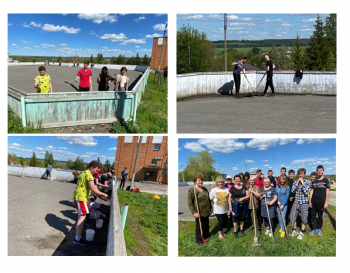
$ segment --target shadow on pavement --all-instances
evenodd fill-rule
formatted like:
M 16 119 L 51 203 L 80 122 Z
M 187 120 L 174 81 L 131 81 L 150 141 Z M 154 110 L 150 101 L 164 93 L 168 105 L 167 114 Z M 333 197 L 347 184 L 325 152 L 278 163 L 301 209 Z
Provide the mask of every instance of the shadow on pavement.
M 105 205 L 101 204 L 99 209 L 96 209 L 104 214 L 105 214 L 106 218 L 100 218 L 104 220 L 102 229 L 96 229 L 96 220 L 92 219 L 87 215 L 84 225 L 82 234 L 82 238 L 86 241 L 86 229 L 93 229 L 95 232 L 94 239 L 92 242 L 88 242 L 88 245 L 84 247 L 82 246 L 73 244 L 74 239 L 76 234 L 76 224 L 71 224 L 68 220 L 55 216 L 57 215 L 49 214 L 44 218 L 50 226 L 64 233 L 65 237 L 59 245 L 55 250 L 52 256 L 105 256 L 106 254 L 107 243 L 108 233 L 108 228 L 110 212 L 110 207 Z M 66 210 L 61 212 L 64 217 L 72 219 L 76 222 L 77 218 L 77 212 L 74 210 Z M 68 206 L 72 206 L 73 202 L 63 201 L 59 202 Z M 68 226 L 71 227 L 69 231 Z
M 65 205 L 71 207 L 75 209 L 76 208 L 74 202 L 73 202 L 66 200 L 62 200 L 64 201 L 59 201 L 60 204 Z

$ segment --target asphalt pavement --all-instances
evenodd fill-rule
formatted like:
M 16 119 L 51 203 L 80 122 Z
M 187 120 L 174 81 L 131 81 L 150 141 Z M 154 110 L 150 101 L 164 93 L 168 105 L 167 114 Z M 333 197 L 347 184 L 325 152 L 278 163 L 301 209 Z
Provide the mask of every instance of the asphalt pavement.
M 109 215 L 109 204 L 105 205 L 100 199 L 95 200 L 102 204 L 100 211 L 107 215 L 103 229 L 96 230 L 94 241 L 90 243 L 90 247 L 81 247 L 73 244 L 73 240 L 75 235 L 75 228 L 77 217 L 77 212 L 73 200 L 73 195 L 76 185 L 74 183 L 26 177 L 24 178 L 8 175 L 8 256 L 30 256 L 65 255 L 105 255 L 106 247 L 107 230 Z M 84 224 L 84 228 L 82 236 L 85 240 L 85 228 L 94 228 L 95 222 L 91 219 L 87 219 Z
M 178 200 L 178 220 L 181 221 L 194 221 L 194 218 L 188 207 L 187 202 L 188 194 L 188 190 L 194 186 L 181 186 L 179 187 L 178 188 L 178 195 L 179 193 Z M 336 205 L 336 191 L 331 191 L 330 194 L 329 200 L 329 204 L 334 205 Z M 211 189 L 211 185 L 205 185 L 206 188 L 210 193 Z
M 83 68 L 81 64 L 80 67 L 70 67 L 51 65 L 53 66 L 46 66 L 46 74 L 50 75 L 51 80 L 53 88 L 53 92 L 77 92 L 79 88 L 79 84 L 75 82 L 76 76 L 78 71 Z M 8 66 L 8 85 L 15 88 L 27 93 L 35 93 L 37 92 L 34 86 L 34 79 L 39 73 L 38 69 L 39 65 L 33 65 L 27 66 Z M 142 77 L 143 72 L 133 71 L 129 70 L 126 75 L 129 77 L 129 91 L 137 84 L 138 79 Z M 92 72 L 92 81 L 93 91 L 98 91 L 97 76 L 100 74 L 101 70 L 100 68 L 89 68 Z M 120 70 L 113 69 L 109 69 L 109 73 L 113 78 L 115 74 L 119 74 Z M 114 83 L 109 83 L 109 90 L 113 91 L 114 87 Z
M 288 95 L 276 94 L 276 97 L 244 97 L 238 98 L 234 96 L 220 95 L 210 95 L 195 97 L 183 100 L 177 102 L 177 133 L 213 133 L 217 134 L 238 133 L 328 133 L 336 133 L 336 96 L 296 95 Z

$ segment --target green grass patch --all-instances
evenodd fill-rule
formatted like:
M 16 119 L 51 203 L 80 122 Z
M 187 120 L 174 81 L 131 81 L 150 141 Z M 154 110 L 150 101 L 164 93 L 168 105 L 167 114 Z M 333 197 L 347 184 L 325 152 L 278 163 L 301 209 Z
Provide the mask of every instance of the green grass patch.
M 21 118 L 16 115 L 12 109 L 8 106 L 8 133 L 11 134 L 17 134 L 40 133 L 44 133 L 44 131 L 41 126 L 41 122 L 36 126 L 34 126 L 30 121 L 25 128 L 23 127 Z
M 128 191 L 124 191 L 117 189 L 120 206 L 122 204 L 129 204 L 128 213 L 124 233 L 125 240 L 128 256 L 167 256 L 168 249 L 167 242 L 167 235 L 168 223 L 167 219 L 168 203 L 168 196 L 162 197 L 158 200 L 154 200 L 151 198 L 153 194 L 145 193 L 135 193 Z
M 167 107 L 168 97 L 168 93 L 167 80 L 160 85 L 153 83 L 154 73 L 150 73 L 148 79 L 146 87 L 140 103 L 137 109 L 136 123 L 134 126 L 131 121 L 126 122 L 124 121 L 118 121 L 113 124 L 112 131 L 116 133 L 168 133 L 167 129 L 168 125 L 167 120 L 168 112 Z
M 264 234 L 266 230 L 264 226 L 262 232 L 257 234 L 258 240 L 261 245 L 260 247 L 252 246 L 254 239 L 254 231 L 245 232 L 246 236 L 239 235 L 238 239 L 234 238 L 233 228 L 228 230 L 225 240 L 218 239 L 217 220 L 210 220 L 210 237 L 206 240 L 208 245 L 198 246 L 195 241 L 195 222 L 179 222 L 179 256 L 215 256 L 219 257 L 232 256 L 309 256 L 313 257 L 320 256 L 336 256 L 336 241 L 335 218 L 331 217 L 324 217 L 324 222 L 322 230 L 323 237 L 316 235 L 312 237 L 308 235 L 311 230 L 307 225 L 306 233 L 303 239 L 299 240 L 295 236 L 288 239 L 280 237 L 279 228 L 278 224 L 275 230 L 274 235 L 276 246 L 272 247 L 273 241 L 269 236 Z M 298 231 L 300 231 L 300 219 L 298 219 Z M 286 227 L 290 232 L 290 224 Z

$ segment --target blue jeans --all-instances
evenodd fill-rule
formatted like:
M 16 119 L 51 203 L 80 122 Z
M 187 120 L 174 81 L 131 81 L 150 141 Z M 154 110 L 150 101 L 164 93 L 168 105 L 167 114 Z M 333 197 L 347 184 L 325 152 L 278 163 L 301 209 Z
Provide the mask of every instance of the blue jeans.
M 279 207 L 277 207 L 278 218 L 280 227 L 281 227 L 283 232 L 285 232 L 285 230 L 282 218 L 281 212 Z M 288 205 L 286 205 L 285 207 L 284 205 L 283 211 L 282 209 L 284 221 L 286 221 L 286 214 L 288 209 Z

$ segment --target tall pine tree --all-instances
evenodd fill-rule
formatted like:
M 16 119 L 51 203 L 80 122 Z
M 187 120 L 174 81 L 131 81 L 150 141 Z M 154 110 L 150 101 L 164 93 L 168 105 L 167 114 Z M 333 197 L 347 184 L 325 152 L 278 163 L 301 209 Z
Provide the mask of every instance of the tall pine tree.
M 295 45 L 290 56 L 292 61 L 294 70 L 299 70 L 297 69 L 304 70 L 305 70 L 305 62 L 303 52 L 303 48 L 302 50 L 300 38 L 298 33 L 297 33 Z
M 33 151 L 32 157 L 31 157 L 29 165 L 32 167 L 36 167 L 38 164 L 35 152 Z
M 331 49 L 328 38 L 326 36 L 325 28 L 322 20 L 318 14 L 315 23 L 315 30 L 312 35 L 309 43 L 309 47 L 307 50 L 309 70 L 318 71 L 331 66 L 332 58 L 332 54 Z

